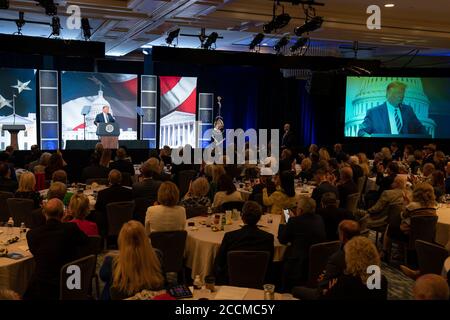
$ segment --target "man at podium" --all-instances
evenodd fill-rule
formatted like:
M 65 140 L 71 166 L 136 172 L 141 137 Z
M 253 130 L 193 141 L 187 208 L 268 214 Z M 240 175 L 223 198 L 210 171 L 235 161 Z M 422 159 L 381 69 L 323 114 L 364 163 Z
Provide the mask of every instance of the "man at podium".
M 97 114 L 95 118 L 94 123 L 96 125 L 98 125 L 98 123 L 114 123 L 115 121 L 115 119 L 113 117 L 109 112 L 109 106 L 105 105 L 102 109 L 102 113 Z

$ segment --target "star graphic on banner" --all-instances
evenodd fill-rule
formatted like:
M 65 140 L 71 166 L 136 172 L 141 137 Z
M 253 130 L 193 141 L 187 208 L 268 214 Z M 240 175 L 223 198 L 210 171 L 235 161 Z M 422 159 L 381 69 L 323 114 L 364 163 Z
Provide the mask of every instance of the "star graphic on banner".
M 9 104 L 13 101 L 12 100 L 8 100 L 3 97 L 4 96 L 0 95 L 0 109 L 1 109 L 6 106 L 12 108 L 11 104 Z
M 15 86 L 11 86 L 14 88 L 18 89 L 19 95 L 22 91 L 27 90 L 32 90 L 32 89 L 28 87 L 28 86 L 31 81 L 31 80 L 24 83 L 23 83 L 19 80 L 17 80 L 18 84 Z

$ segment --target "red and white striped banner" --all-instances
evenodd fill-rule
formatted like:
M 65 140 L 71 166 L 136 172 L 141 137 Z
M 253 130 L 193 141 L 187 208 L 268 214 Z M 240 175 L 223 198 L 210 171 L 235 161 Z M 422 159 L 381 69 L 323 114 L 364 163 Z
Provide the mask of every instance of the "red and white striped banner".
M 193 114 L 197 113 L 196 112 L 197 79 L 198 78 L 192 77 L 164 76 L 160 76 L 161 113 L 161 118 L 162 118 L 175 111 Z

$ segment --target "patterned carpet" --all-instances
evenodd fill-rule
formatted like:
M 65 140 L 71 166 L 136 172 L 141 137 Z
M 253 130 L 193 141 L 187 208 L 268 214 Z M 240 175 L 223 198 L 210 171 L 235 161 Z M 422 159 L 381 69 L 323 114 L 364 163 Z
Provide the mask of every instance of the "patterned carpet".
M 406 276 L 399 270 L 398 265 L 400 264 L 399 261 L 394 260 L 390 264 L 382 263 L 382 274 L 387 278 L 388 282 L 388 300 L 413 300 L 412 289 L 415 281 Z M 108 252 L 104 252 L 104 253 L 98 256 L 97 265 L 97 273 L 100 268 L 103 261 L 104 257 Z M 375 233 L 370 231 L 369 238 L 375 241 Z M 100 293 L 102 292 L 104 284 L 101 280 L 100 283 Z M 397 254 L 394 250 L 394 256 Z

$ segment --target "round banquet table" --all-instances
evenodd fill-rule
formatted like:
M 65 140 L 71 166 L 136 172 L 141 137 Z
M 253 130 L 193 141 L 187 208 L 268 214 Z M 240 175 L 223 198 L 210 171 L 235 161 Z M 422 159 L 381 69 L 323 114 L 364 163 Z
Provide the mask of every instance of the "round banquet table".
M 98 187 L 94 188 L 84 189 L 83 194 L 87 196 L 89 200 L 90 208 L 91 212 L 95 209 L 96 199 L 94 196 L 94 191 L 98 192 L 107 188 L 107 186 L 103 185 L 99 185 Z M 48 192 L 48 188 L 43 190 L 39 191 L 41 195 L 45 198 L 46 198 Z M 69 187 L 71 188 L 67 188 L 67 192 L 69 192 L 75 194 L 77 193 L 77 188 Z
M 296 185 L 295 190 L 296 196 L 304 196 L 311 197 L 313 191 L 315 187 L 315 186 L 310 185 L 306 185 L 304 188 Z M 249 190 L 245 188 L 241 188 L 238 184 L 236 184 L 236 188 L 239 193 L 240 191 L 243 201 L 247 201 L 252 192 Z
M 450 206 L 444 204 L 439 206 L 437 212 L 438 217 L 438 221 L 436 227 L 436 236 L 435 240 L 437 243 L 443 245 L 450 253 Z
M 18 260 L 13 259 L 6 257 L 0 257 L 0 289 L 10 289 L 22 295 L 23 295 L 32 276 L 34 269 L 34 260 L 32 255 L 28 249 L 27 241 L 25 239 L 9 245 L 7 245 L 8 253 L 21 253 L 24 257 Z M 8 235 L 6 227 L 0 227 L 0 243 L 4 244 L 4 241 L 20 234 L 20 228 L 13 228 L 13 235 Z
M 206 221 L 207 217 L 195 217 L 187 220 L 187 223 L 191 222 L 195 222 L 195 227 L 190 227 L 186 225 L 187 235 L 185 251 L 186 266 L 192 270 L 192 278 L 199 274 L 202 278 L 213 273 L 214 260 L 221 244 L 225 232 L 237 230 L 242 226 L 242 220 L 234 221 L 232 225 L 226 225 L 223 231 L 213 232 L 210 227 L 206 227 L 203 223 Z M 281 215 L 264 214 L 259 223 L 261 230 L 274 234 L 274 261 L 281 261 L 285 250 L 286 246 L 280 244 L 277 238 Z M 267 223 L 267 217 L 272 217 L 273 222 L 271 224 Z

